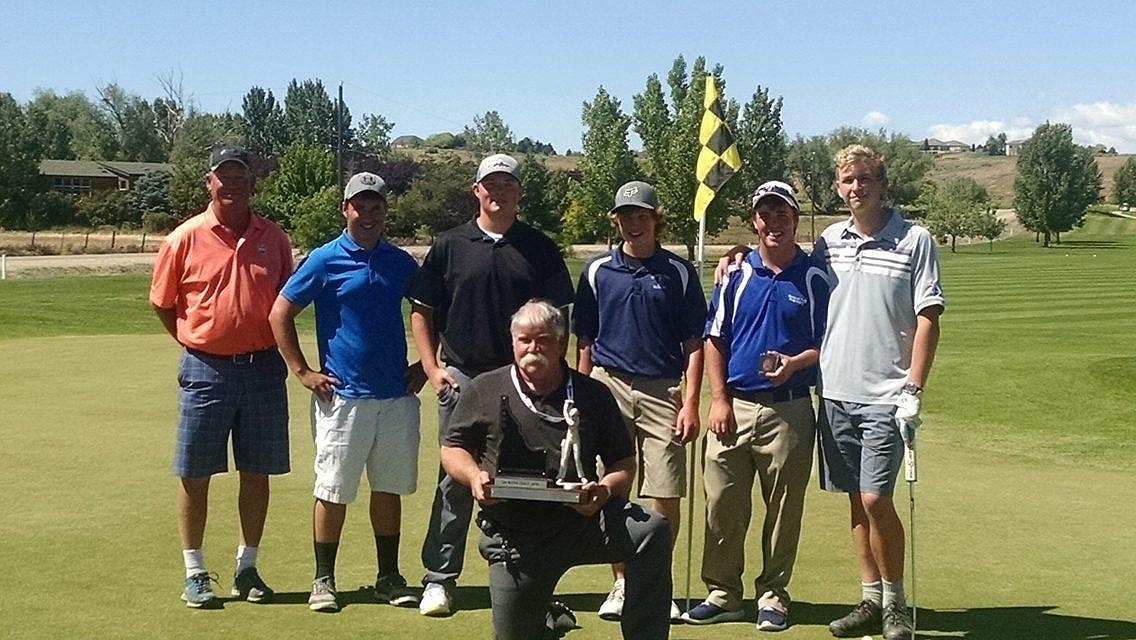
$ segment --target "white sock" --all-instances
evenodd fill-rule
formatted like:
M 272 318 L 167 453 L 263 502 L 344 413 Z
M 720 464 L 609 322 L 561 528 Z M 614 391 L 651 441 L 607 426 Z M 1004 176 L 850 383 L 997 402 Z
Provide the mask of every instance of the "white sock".
M 203 553 L 201 549 L 183 549 L 183 559 L 187 578 L 191 577 L 195 574 L 205 572 L 205 566 L 203 558 Z
M 236 558 L 237 562 L 236 572 L 238 573 L 249 567 L 254 567 L 256 563 L 258 547 L 249 547 L 242 544 L 238 546 Z
M 879 580 L 871 583 L 862 582 L 862 601 L 870 601 L 877 604 L 881 603 L 883 599 L 883 589 L 881 581 Z
M 884 608 L 895 601 L 901 608 L 906 608 L 903 579 L 892 582 L 886 581 L 882 581 L 883 589 L 883 594 L 882 601 Z

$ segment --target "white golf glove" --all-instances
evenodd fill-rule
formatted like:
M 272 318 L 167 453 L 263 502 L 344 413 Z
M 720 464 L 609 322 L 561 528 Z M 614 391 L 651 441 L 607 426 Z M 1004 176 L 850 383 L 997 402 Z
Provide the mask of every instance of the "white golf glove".
M 915 432 L 922 421 L 919 415 L 921 408 L 921 391 L 914 392 L 906 389 L 898 396 L 895 402 L 896 408 L 895 417 L 897 421 L 901 436 L 906 446 L 914 448 Z

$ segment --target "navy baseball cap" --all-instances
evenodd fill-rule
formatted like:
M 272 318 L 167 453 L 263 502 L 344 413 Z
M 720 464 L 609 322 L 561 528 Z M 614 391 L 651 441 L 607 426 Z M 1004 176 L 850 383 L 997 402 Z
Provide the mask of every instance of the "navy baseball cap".
M 779 198 L 790 205 L 799 213 L 800 209 L 794 189 L 789 184 L 779 181 L 767 181 L 758 187 L 753 194 L 751 201 L 751 209 L 756 208 L 760 201 L 767 197 L 775 197 Z

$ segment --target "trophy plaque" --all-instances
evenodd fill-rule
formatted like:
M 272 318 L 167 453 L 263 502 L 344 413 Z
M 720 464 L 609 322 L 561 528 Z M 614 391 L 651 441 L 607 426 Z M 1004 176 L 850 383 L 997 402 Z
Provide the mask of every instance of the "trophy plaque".
M 500 423 L 502 436 L 497 473 L 489 487 L 489 498 L 581 504 L 585 494 L 578 489 L 582 482 L 557 482 L 551 461 L 559 457 L 554 451 L 544 450 L 534 451 L 527 446 L 509 410 L 507 396 L 501 396 Z

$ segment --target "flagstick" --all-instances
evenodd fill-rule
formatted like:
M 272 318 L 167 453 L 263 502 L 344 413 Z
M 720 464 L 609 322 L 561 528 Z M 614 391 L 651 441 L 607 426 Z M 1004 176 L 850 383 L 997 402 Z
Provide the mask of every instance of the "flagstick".
M 689 443 L 688 486 L 687 535 L 685 590 L 685 611 L 689 611 L 692 607 L 691 593 L 692 573 L 692 562 L 694 527 L 695 495 L 696 450 L 698 438 Z M 699 227 L 697 241 L 696 258 L 698 281 L 701 287 L 704 270 L 704 259 L 705 211 L 699 219 Z

